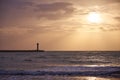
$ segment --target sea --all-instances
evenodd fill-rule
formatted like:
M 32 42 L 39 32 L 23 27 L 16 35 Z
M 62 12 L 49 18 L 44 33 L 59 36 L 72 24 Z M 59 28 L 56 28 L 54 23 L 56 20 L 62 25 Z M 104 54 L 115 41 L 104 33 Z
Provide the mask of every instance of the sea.
M 36 52 L 19 52 L 15 51 L 17 52 L 0 52 L 0 80 L 120 80 L 120 51 L 54 51 Z

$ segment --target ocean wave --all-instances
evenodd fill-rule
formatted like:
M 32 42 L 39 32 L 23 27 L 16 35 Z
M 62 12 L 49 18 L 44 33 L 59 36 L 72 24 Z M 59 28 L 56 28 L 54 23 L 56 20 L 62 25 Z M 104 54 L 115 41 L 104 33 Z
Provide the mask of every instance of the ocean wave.
M 70 76 L 102 76 L 106 77 L 104 76 L 109 77 L 120 77 L 120 67 L 88 67 L 74 66 L 60 66 L 62 67 L 58 66 L 60 67 L 56 66 L 58 67 L 53 67 L 44 69 L 36 70 L 0 70 L 0 75 L 50 75 L 55 76 L 53 75 L 65 76 L 63 75 Z

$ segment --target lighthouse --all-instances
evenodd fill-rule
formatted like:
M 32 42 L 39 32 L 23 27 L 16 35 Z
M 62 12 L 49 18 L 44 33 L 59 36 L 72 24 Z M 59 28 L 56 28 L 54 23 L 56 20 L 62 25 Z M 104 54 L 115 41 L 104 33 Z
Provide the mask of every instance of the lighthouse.
M 39 51 L 39 43 L 37 43 L 37 51 Z

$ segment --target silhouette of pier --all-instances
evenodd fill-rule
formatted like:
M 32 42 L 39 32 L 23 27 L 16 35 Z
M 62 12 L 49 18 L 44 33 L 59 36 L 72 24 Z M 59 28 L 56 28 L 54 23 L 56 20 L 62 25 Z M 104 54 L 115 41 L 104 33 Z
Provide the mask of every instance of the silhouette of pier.
M 44 50 L 40 50 L 39 47 L 39 43 L 35 44 L 38 46 L 36 48 L 38 49 L 34 50 L 0 50 L 0 52 L 44 52 Z

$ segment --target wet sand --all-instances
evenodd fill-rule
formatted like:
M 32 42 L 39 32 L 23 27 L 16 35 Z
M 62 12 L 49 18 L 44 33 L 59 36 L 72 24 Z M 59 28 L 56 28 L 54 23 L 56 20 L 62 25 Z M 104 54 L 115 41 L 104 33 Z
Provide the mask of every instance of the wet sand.
M 0 75 L 0 80 L 120 80 L 120 78 L 114 78 L 108 77 L 106 78 L 98 77 L 84 76 L 73 76 L 75 77 L 67 76 L 48 76 L 50 75 L 42 76 L 36 76 L 24 75 L 26 76 L 18 75 L 15 76 L 11 75 L 13 76 L 9 75 Z

